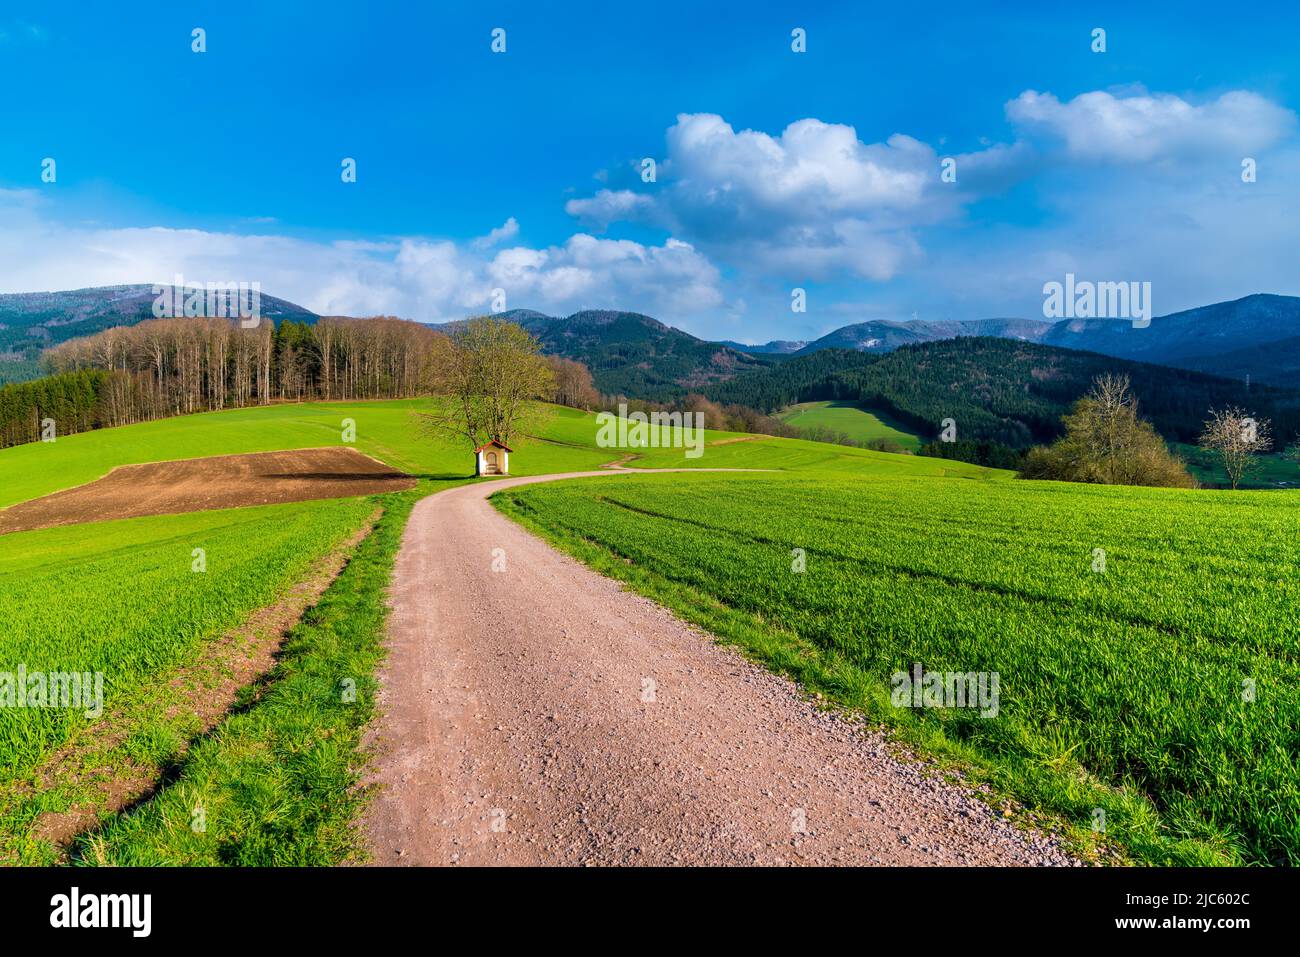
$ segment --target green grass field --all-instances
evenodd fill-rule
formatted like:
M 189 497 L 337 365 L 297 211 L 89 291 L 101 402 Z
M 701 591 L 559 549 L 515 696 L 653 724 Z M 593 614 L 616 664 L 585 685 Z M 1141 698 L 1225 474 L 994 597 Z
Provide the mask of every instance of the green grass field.
M 98 799 L 99 789 L 82 781 L 32 787 L 62 747 L 92 748 L 85 760 L 161 776 L 201 729 L 167 691 L 174 676 L 209 643 L 275 600 L 304 575 L 316 560 L 345 540 L 384 502 L 397 502 L 408 511 L 416 493 L 397 496 L 330 500 L 94 523 L 0 536 L 0 600 L 8 627 L 0 638 L 0 673 L 97 672 L 103 675 L 104 717 L 116 730 L 108 749 L 85 731 L 96 722 L 77 709 L 0 707 L 0 859 L 45 863 L 55 858 L 55 848 L 30 836 L 34 821 Z M 411 412 L 430 408 L 428 401 L 284 405 L 198 415 L 76 435 L 0 451 L 0 506 L 94 480 L 119 465 L 216 455 L 341 444 L 344 419 L 355 421 L 356 448 L 421 477 L 420 495 L 472 479 L 472 456 L 465 449 L 420 435 Z M 593 468 L 618 456 L 616 451 L 597 449 L 593 417 L 563 408 L 553 410 L 541 430 L 545 438 L 518 441 L 512 467 L 520 474 Z M 376 655 L 384 613 L 383 590 L 391 548 L 368 573 L 364 592 L 348 603 L 361 616 L 349 623 L 353 640 Z M 334 728 L 331 713 L 306 707 L 299 722 Z M 287 837 L 283 853 L 319 863 L 323 858 Z M 231 784 L 248 797 L 260 786 L 250 771 Z M 195 547 L 205 550 L 206 572 L 191 571 Z
M 418 489 L 381 497 L 385 510 L 373 533 L 360 546 L 331 588 L 288 635 L 275 669 L 259 693 L 194 745 L 163 787 L 145 803 L 107 819 L 99 829 L 81 836 L 73 848 L 73 861 L 80 864 L 133 866 L 326 866 L 362 859 L 353 825 L 365 798 L 356 785 L 363 765 L 362 734 L 375 713 L 376 669 L 382 659 L 387 587 L 405 523 L 414 503 L 432 489 L 426 481 Z M 202 828 L 195 828 L 196 809 L 202 810 Z
M 560 408 L 510 458 L 514 474 L 586 470 L 633 453 L 632 467 L 763 469 L 765 474 L 683 474 L 588 480 L 512 491 L 497 503 L 606 573 L 621 578 L 830 698 L 893 723 L 908 740 L 986 778 L 1000 790 L 1087 829 L 1094 807 L 1107 811 L 1108 834 L 1140 861 L 1194 863 L 1296 861 L 1300 846 L 1300 785 L 1294 743 L 1300 736 L 1294 607 L 1300 606 L 1300 556 L 1293 525 L 1300 494 L 1142 490 L 1009 481 L 1011 473 L 954 462 L 793 440 L 710 431 L 701 457 L 687 459 L 681 447 L 598 449 L 595 416 Z M 373 712 L 373 672 L 381 656 L 385 589 L 406 514 L 419 496 L 473 479 L 467 450 L 421 436 L 410 415 L 427 401 L 284 405 L 169 419 L 0 451 L 0 506 L 94 480 L 119 464 L 340 444 L 344 418 L 355 420 L 358 449 L 421 477 L 419 489 L 391 495 L 124 520 L 0 536 L 0 603 L 11 626 L 0 639 L 0 669 L 104 671 L 106 714 L 160 706 L 92 759 L 125 762 L 161 781 L 151 798 L 82 835 L 71 850 L 77 863 L 330 864 L 353 858 L 361 732 Z M 348 538 L 380 507 L 380 523 L 330 589 L 291 634 L 276 670 L 210 733 L 196 736 L 193 719 L 168 707 L 170 678 L 209 642 L 282 594 L 319 557 Z M 58 859 L 53 847 L 28 835 L 34 820 L 86 800 L 74 785 L 32 788 L 35 773 L 61 748 L 76 745 L 87 723 L 78 711 L 0 711 L 0 858 L 38 864 Z M 888 675 L 918 660 L 928 669 L 999 672 L 1003 684 L 1000 717 L 891 708 Z M 342 673 L 356 676 L 358 698 L 343 706 L 338 685 Z M 195 547 L 206 549 L 208 572 L 190 571 Z M 793 548 L 806 550 L 806 572 L 790 571 Z M 1106 572 L 1091 571 L 1095 548 L 1106 549 Z M 196 806 L 206 813 L 206 830 L 189 827 Z M 1254 681 L 1255 701 L 1240 700 L 1245 680 Z
M 804 429 L 822 427 L 845 434 L 851 439 L 862 442 L 881 439 L 891 440 L 907 451 L 916 451 L 923 443 L 918 435 L 887 415 L 864 408 L 859 403 L 843 400 L 800 403 L 790 406 L 778 413 L 777 417 L 794 427 Z
M 78 709 L 0 708 L 0 859 L 44 864 L 58 859 L 57 848 L 31 835 L 36 822 L 101 800 L 101 780 L 43 781 L 57 755 L 72 747 L 82 765 L 148 777 L 181 776 L 125 819 L 85 838 L 76 853 L 85 861 L 166 860 L 326 863 L 344 858 L 345 786 L 359 762 L 353 749 L 369 705 L 339 711 L 335 701 L 310 698 L 323 692 L 321 668 L 337 666 L 338 642 L 346 642 L 360 683 L 370 680 L 382 635 L 384 588 L 404 516 L 416 498 L 472 479 L 472 457 L 466 449 L 421 435 L 411 413 L 431 407 L 428 401 L 284 405 L 191 416 L 87 433 L 0 451 L 0 501 L 5 505 L 94 480 L 119 465 L 193 457 L 341 444 L 344 419 L 354 420 L 358 449 L 423 478 L 417 491 L 379 498 L 330 500 L 94 523 L 0 536 L 0 599 L 9 627 L 0 638 L 0 671 L 103 673 L 104 718 L 114 730 L 104 741 L 92 732 L 98 724 Z M 207 736 L 172 688 L 175 676 L 211 642 L 277 599 L 321 557 L 355 532 L 382 503 L 385 517 L 353 563 L 294 635 L 312 677 L 279 675 L 257 699 L 256 714 L 239 712 Z M 533 438 L 516 441 L 511 471 L 521 474 L 592 469 L 624 455 L 624 450 L 597 448 L 595 417 L 555 407 Z M 209 807 L 222 807 L 207 840 L 193 836 L 179 843 L 169 807 L 199 786 Z M 784 452 L 795 461 L 822 454 L 825 447 L 796 442 Z M 194 548 L 204 548 L 207 571 L 191 571 Z M 328 732 L 332 740 L 319 751 L 312 736 Z M 311 760 L 295 756 L 306 739 Z
M 614 486 L 588 480 L 509 490 L 492 500 L 576 555 L 838 701 L 895 725 L 929 750 L 952 755 L 1028 805 L 1062 815 L 1086 833 L 1097 807 L 1106 812 L 1107 833 L 1138 860 L 1156 863 L 1300 862 L 1300 666 L 1294 653 L 1300 634 L 1300 547 L 1294 529 L 1300 494 L 1225 493 L 903 477 L 725 476 L 639 476 Z M 999 673 L 1002 705 L 996 719 L 959 709 L 899 709 L 890 705 L 890 677 L 919 661 L 927 670 Z M 792 572 L 792 549 L 806 550 L 806 572 Z M 1105 550 L 1105 572 L 1093 571 L 1098 549 Z
M 219 455 L 343 445 L 343 422 L 350 418 L 355 424 L 357 449 L 412 474 L 437 479 L 459 479 L 473 474 L 473 455 L 450 441 L 436 441 L 420 435 L 413 413 L 431 408 L 428 399 L 403 401 L 275 405 L 185 416 L 61 437 L 52 443 L 36 443 L 0 450 L 0 507 L 95 480 L 116 466 Z M 596 447 L 594 419 L 585 413 L 553 406 L 553 416 L 542 432 L 548 441 L 522 440 L 510 465 L 518 475 L 594 468 L 616 456 Z
M 102 675 L 102 715 L 87 715 L 85 708 L 0 707 L 0 857 L 38 863 L 49 858 L 49 849 L 25 836 L 39 815 L 60 814 L 99 793 L 96 788 L 58 782 L 40 787 L 33 795 L 20 787 L 65 745 L 101 748 L 89 732 L 105 721 L 114 729 L 114 754 L 98 756 L 103 761 L 160 770 L 199 728 L 170 689 L 169 678 L 191 662 L 207 642 L 242 623 L 253 610 L 270 604 L 301 578 L 316 560 L 351 536 L 376 508 L 375 499 L 340 499 L 78 525 L 0 536 L 0 606 L 5 607 L 6 627 L 0 635 L 0 671 L 36 673 L 98 673 Z M 203 571 L 195 571 L 195 549 L 202 549 Z
M 814 441 L 710 432 L 703 453 L 697 458 L 685 458 L 681 449 L 659 448 L 640 450 L 637 459 L 628 465 L 634 468 L 731 468 L 777 470 L 787 472 L 815 472 L 842 476 L 865 475 L 896 475 L 994 479 L 1010 479 L 1014 473 L 950 460 L 884 453 Z
M 116 466 L 221 455 L 341 445 L 344 420 L 356 423 L 356 449 L 412 474 L 436 480 L 459 480 L 473 475 L 473 457 L 463 446 L 420 435 L 414 413 L 430 409 L 429 399 L 376 402 L 284 404 L 179 417 L 61 437 L 53 443 L 34 443 L 0 450 L 0 508 L 100 478 Z M 628 453 L 638 456 L 632 467 L 718 467 L 804 469 L 812 468 L 854 472 L 889 467 L 911 471 L 914 466 L 898 457 L 821 443 L 763 437 L 752 443 L 745 434 L 708 430 L 704 452 L 699 458 L 685 458 L 680 438 L 674 447 L 671 429 L 652 430 L 652 448 L 598 448 L 595 416 L 565 407 L 551 407 L 537 438 L 520 438 L 510 461 L 513 474 L 526 475 L 595 469 Z M 974 474 L 961 463 L 945 462 L 932 465 L 926 474 Z

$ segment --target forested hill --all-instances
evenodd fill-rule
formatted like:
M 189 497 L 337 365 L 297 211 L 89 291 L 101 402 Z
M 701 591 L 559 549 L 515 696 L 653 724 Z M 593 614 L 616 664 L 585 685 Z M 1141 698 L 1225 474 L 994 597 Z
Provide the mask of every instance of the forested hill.
M 1273 418 L 1276 432 L 1285 439 L 1300 430 L 1300 392 L 1255 386 L 1191 371 L 1113 358 L 1092 353 L 997 338 L 964 338 L 906 346 L 882 356 L 843 350 L 827 350 L 790 359 L 768 370 L 742 375 L 707 389 L 709 397 L 722 403 L 737 403 L 770 412 L 795 402 L 848 398 L 889 413 L 927 435 L 936 435 L 944 418 L 955 419 L 961 439 L 1000 442 L 1020 449 L 1058 436 L 1061 415 L 1088 390 L 1094 378 L 1105 371 L 1128 374 L 1142 414 L 1169 440 L 1195 441 L 1212 406 L 1239 405 L 1258 417 Z
M 502 317 L 517 322 L 538 339 L 544 352 L 584 362 L 591 371 L 596 385 L 602 392 L 667 402 L 745 371 L 764 368 L 779 361 L 773 357 L 748 355 L 723 344 L 704 341 L 642 314 L 607 310 L 586 310 L 564 318 L 550 317 L 526 309 L 502 313 Z

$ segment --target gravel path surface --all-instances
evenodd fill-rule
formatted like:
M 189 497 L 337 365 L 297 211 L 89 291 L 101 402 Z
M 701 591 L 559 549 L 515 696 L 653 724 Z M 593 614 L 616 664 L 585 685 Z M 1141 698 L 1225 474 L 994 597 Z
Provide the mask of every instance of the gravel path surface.
M 512 485 L 590 475 L 618 475 L 605 471 L 507 479 L 451 489 L 418 502 L 407 527 L 394 574 L 388 660 L 382 675 L 382 716 L 371 731 L 377 754 L 371 782 L 381 786 L 364 824 L 376 865 L 709 864 L 1069 865 L 1074 863 L 1051 837 L 1023 832 L 1001 818 L 967 789 L 944 782 L 919 763 L 897 760 L 877 731 L 815 709 L 791 682 L 748 662 L 658 606 L 564 556 L 497 512 L 485 498 Z

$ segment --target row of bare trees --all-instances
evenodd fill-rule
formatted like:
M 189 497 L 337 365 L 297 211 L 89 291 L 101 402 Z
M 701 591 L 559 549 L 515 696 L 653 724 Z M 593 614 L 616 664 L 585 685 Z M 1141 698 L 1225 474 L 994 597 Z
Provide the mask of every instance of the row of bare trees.
M 602 405 L 602 396 L 595 386 L 590 369 L 582 362 L 555 356 L 545 356 L 552 375 L 552 384 L 548 398 L 554 403 L 593 412 Z
M 224 319 L 161 319 L 115 328 L 60 344 L 47 352 L 46 361 L 54 374 L 96 369 L 116 373 L 103 396 L 105 417 L 114 425 L 173 415 L 270 403 L 275 400 L 405 398 L 437 392 L 439 370 L 449 347 L 446 337 L 425 325 L 387 317 L 368 319 L 323 318 L 313 325 L 288 321 L 245 329 Z

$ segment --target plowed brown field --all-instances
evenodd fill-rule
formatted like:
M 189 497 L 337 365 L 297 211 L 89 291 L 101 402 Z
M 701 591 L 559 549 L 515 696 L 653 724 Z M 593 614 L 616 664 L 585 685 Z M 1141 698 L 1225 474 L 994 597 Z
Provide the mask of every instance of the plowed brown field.
M 336 447 L 212 457 L 118 467 L 98 481 L 15 505 L 0 512 L 0 534 L 50 527 L 133 517 L 374 494 L 412 488 L 416 480 L 350 448 Z

